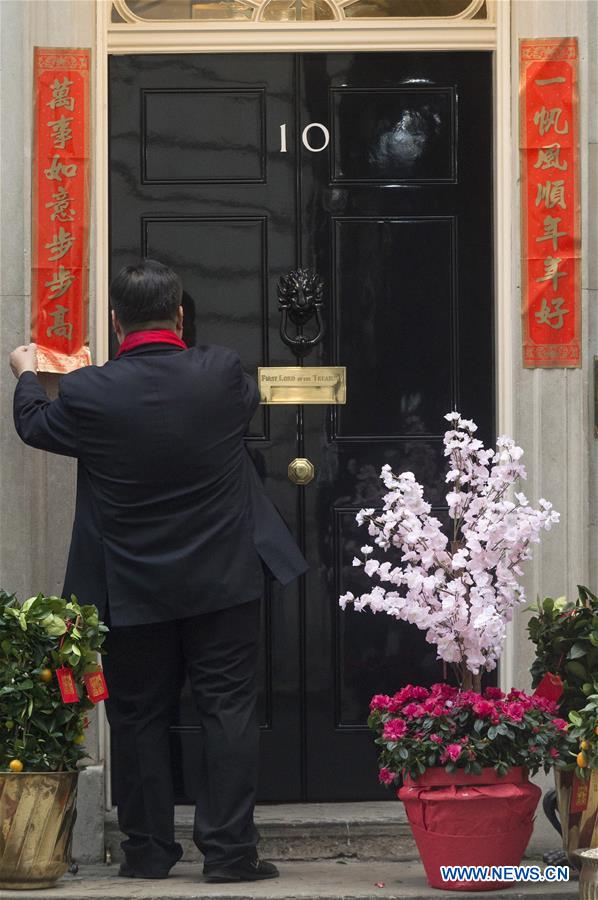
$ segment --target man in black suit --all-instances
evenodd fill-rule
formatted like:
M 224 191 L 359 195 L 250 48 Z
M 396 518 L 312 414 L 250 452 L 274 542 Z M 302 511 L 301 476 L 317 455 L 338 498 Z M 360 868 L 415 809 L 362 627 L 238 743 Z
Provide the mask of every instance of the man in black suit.
M 186 669 L 203 725 L 204 755 L 193 837 L 204 856 L 204 875 L 207 881 L 240 881 L 276 877 L 275 866 L 257 858 L 258 835 L 253 819 L 257 776 L 256 672 L 263 565 L 285 585 L 308 567 L 288 531 L 266 495 L 243 444 L 245 429 L 259 402 L 256 383 L 244 373 L 237 353 L 216 345 L 187 349 L 182 340 L 182 286 L 175 272 L 150 259 L 122 270 L 111 285 L 113 327 L 121 347 L 118 356 L 101 367 L 89 366 L 62 377 L 58 397 L 51 402 L 37 378 L 35 344 L 13 351 L 10 362 L 18 381 L 13 403 L 16 430 L 27 445 L 78 459 L 77 500 L 64 594 L 95 605 L 111 627 L 104 666 L 110 694 L 107 710 L 118 761 L 120 829 L 127 835 L 121 874 L 132 877 L 164 878 L 183 852 L 174 838 L 174 814 L 168 730 L 172 709 L 177 704 L 182 666 Z

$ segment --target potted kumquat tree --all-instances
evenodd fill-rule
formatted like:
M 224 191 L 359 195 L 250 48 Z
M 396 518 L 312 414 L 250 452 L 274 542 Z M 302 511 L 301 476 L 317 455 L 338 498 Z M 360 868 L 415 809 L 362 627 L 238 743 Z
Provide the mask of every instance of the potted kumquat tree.
M 98 658 L 107 629 L 100 621 L 95 606 L 78 606 L 74 598 L 69 602 L 62 598 L 39 595 L 19 604 L 14 595 L 0 591 L 0 889 L 28 889 L 52 886 L 68 867 L 76 800 L 78 765 L 86 755 L 84 746 L 88 712 L 94 703 L 107 696 Z
M 578 596 L 573 600 L 547 597 L 539 601 L 528 626 L 529 636 L 536 646 L 536 658 L 531 670 L 534 687 L 549 683 L 560 715 L 570 722 L 569 733 L 572 742 L 570 767 L 555 770 L 555 793 L 544 798 L 544 808 L 554 826 L 561 832 L 564 850 L 573 865 L 580 865 L 574 854 L 579 849 L 590 849 L 598 846 L 598 804 L 596 800 L 598 792 L 598 597 L 586 587 L 578 584 Z M 554 800 L 558 811 L 558 821 L 555 815 Z

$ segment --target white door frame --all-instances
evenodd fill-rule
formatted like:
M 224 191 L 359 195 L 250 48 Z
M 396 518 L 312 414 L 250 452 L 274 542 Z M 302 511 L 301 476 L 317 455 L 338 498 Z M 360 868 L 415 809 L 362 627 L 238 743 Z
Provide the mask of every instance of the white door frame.
M 198 22 L 186 20 L 166 23 L 114 24 L 110 20 L 112 2 L 101 0 L 96 4 L 95 111 L 95 170 L 94 181 L 96 241 L 95 294 L 95 362 L 101 364 L 107 360 L 109 344 L 108 315 L 108 55 L 113 54 L 140 53 L 307 52 L 449 50 L 491 50 L 494 58 L 494 243 L 496 393 L 497 428 L 499 433 L 513 434 L 513 367 L 514 303 L 511 293 L 512 276 L 511 233 L 513 225 L 511 208 L 513 153 L 512 145 L 510 0 L 497 0 L 488 4 L 494 20 L 354 19 L 330 22 Z M 501 687 L 508 689 L 512 686 L 514 641 L 512 628 L 509 624 L 505 649 L 499 671 Z M 107 801 L 109 806 L 109 731 L 102 715 L 100 721 L 100 742 L 106 766 Z

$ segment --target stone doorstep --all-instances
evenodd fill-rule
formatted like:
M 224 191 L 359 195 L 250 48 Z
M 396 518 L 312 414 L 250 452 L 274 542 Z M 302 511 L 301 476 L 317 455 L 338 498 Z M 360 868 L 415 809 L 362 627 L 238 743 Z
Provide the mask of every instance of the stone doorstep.
M 116 866 L 82 866 L 77 875 L 66 875 L 54 889 L 45 891 L 0 891 L 1 900 L 150 900 L 259 900 L 367 900 L 433 900 L 459 898 L 485 898 L 497 900 L 574 900 L 578 895 L 578 884 L 574 881 L 564 884 L 517 884 L 509 889 L 490 892 L 443 892 L 428 887 L 420 862 L 359 861 L 338 859 L 313 862 L 282 862 L 280 866 L 281 878 L 251 884 L 235 885 L 207 885 L 201 878 L 199 866 L 187 863 L 177 864 L 170 879 L 158 881 L 119 878 Z
M 381 802 L 285 804 L 256 807 L 256 822 L 261 833 L 260 852 L 264 858 L 275 860 L 311 860 L 334 859 L 340 857 L 364 860 L 414 860 L 418 856 L 402 803 Z M 182 845 L 184 852 L 183 861 L 193 862 L 199 860 L 200 854 L 193 842 L 193 809 L 189 807 L 176 807 L 176 837 Z M 120 843 L 123 838 L 118 829 L 115 810 L 107 813 L 105 827 L 105 842 L 108 861 L 119 862 L 123 859 Z

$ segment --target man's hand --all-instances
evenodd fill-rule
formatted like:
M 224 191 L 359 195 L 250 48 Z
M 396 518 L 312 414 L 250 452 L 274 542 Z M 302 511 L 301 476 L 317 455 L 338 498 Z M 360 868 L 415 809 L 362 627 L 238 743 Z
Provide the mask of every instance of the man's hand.
M 17 379 L 26 371 L 37 372 L 37 345 L 34 343 L 29 343 L 31 344 L 18 347 L 11 353 L 9 358 L 11 370 Z

